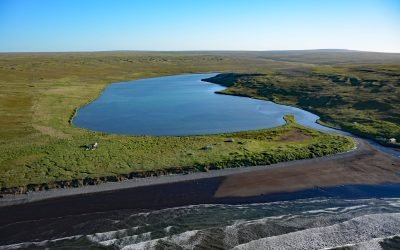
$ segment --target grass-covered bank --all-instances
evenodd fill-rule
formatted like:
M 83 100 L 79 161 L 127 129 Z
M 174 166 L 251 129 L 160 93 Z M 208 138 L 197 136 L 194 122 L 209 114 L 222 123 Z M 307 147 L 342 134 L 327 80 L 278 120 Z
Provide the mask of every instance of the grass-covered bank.
M 80 148 L 88 139 L 87 137 L 75 138 L 71 140 L 62 140 L 51 145 L 32 147 L 30 152 L 43 152 L 44 154 L 28 165 L 21 168 L 13 175 L 3 176 L 9 179 L 3 179 L 3 193 L 19 193 L 29 191 L 72 186 L 91 185 L 107 181 L 117 181 L 136 177 L 140 177 L 213 170 L 234 167 L 240 167 L 258 165 L 267 165 L 286 161 L 310 158 L 347 151 L 355 147 L 355 142 L 350 138 L 333 134 L 327 134 L 304 127 L 296 123 L 293 116 L 287 116 L 285 125 L 280 127 L 262 130 L 207 136 L 173 137 L 149 137 L 137 136 L 93 135 L 99 143 L 100 147 L 93 151 Z
M 301 157 L 331 153 L 346 149 L 351 146 L 345 138 L 323 134 L 303 128 L 297 129 L 292 126 L 277 129 L 229 135 L 189 137 L 144 137 L 109 135 L 73 127 L 69 122 L 76 109 L 95 99 L 109 83 L 142 78 L 185 73 L 204 72 L 255 72 L 267 74 L 284 70 L 309 69 L 315 66 L 306 62 L 288 62 L 267 58 L 267 53 L 227 52 L 169 53 L 144 53 L 34 53 L 0 54 L 0 187 L 25 186 L 29 184 L 53 183 L 57 181 L 86 180 L 108 176 L 125 176 L 131 173 L 152 173 L 148 171 L 161 171 L 186 168 L 199 169 L 230 165 L 234 166 L 272 163 L 276 160 L 288 160 Z M 304 141 L 279 140 L 280 132 L 286 129 L 314 134 L 310 136 L 300 136 Z M 100 143 L 99 149 L 94 151 L 86 151 L 79 147 L 96 141 Z M 387 55 L 373 55 L 368 62 L 378 62 L 385 59 Z M 333 54 L 329 56 L 325 55 L 324 61 L 336 62 L 337 56 Z M 235 143 L 224 143 L 226 137 L 235 137 Z M 212 150 L 199 150 L 206 145 L 212 145 Z M 343 140 L 344 145 L 332 143 L 337 140 Z M 344 61 L 354 57 L 343 54 Z M 291 139 L 295 132 L 286 131 Z
M 316 66 L 309 68 L 286 69 L 276 70 L 262 74 L 221 74 L 206 80 L 229 87 L 220 93 L 263 99 L 298 107 L 313 112 L 321 117 L 320 123 L 329 126 L 334 127 L 373 139 L 379 137 L 400 139 L 400 66 L 396 65 L 344 65 L 340 66 Z

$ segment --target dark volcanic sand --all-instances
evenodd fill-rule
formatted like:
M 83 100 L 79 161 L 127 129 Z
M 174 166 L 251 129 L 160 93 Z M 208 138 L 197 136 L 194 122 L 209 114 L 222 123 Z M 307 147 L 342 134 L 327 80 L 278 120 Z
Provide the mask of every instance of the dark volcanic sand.
M 381 153 L 362 141 L 359 148 L 353 152 L 324 158 L 284 163 L 252 171 L 250 167 L 245 173 L 234 174 L 224 177 L 217 177 L 156 185 L 139 187 L 62 197 L 11 206 L 0 207 L 0 245 L 10 244 L 25 241 L 37 241 L 43 239 L 64 237 L 88 232 L 78 232 L 74 227 L 76 221 L 84 221 L 92 219 L 114 211 L 128 209 L 134 211 L 141 211 L 145 209 L 156 209 L 194 204 L 217 203 L 230 203 L 235 204 L 242 203 L 276 201 L 318 196 L 373 197 L 383 195 L 390 196 L 394 194 L 398 195 L 400 188 L 399 184 L 389 184 L 377 186 L 359 185 L 367 184 L 400 183 L 400 160 Z M 48 229 L 45 235 L 41 235 L 42 230 L 34 230 L 39 227 L 44 228 L 51 228 L 51 234 Z
M 284 168 L 267 169 L 228 176 L 224 178 L 215 195 L 217 197 L 241 197 L 252 196 L 282 192 L 291 192 L 316 187 L 329 187 L 350 184 L 379 184 L 385 182 L 389 182 L 396 183 L 400 182 L 400 160 L 386 155 L 374 149 L 371 145 L 361 142 L 360 149 L 358 153 L 350 157 L 338 158 L 304 163 L 300 162 L 296 163 Z

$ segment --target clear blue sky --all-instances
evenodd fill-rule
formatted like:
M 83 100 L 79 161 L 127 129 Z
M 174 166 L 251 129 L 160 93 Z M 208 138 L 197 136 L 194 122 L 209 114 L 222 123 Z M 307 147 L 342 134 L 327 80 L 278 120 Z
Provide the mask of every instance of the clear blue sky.
M 374 51 L 400 52 L 400 0 L 184 0 L 42 0 L 0 0 L 0 52 L 17 51 L 85 51 L 108 50 L 275 50 L 337 48 Z

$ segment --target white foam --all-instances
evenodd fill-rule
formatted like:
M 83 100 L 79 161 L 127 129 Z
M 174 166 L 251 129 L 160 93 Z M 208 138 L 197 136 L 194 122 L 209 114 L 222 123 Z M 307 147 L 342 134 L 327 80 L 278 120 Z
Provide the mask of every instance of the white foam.
M 361 208 L 367 207 L 369 205 L 355 205 L 357 206 L 353 206 L 347 207 L 340 211 L 345 212 L 358 209 Z
M 331 213 L 333 214 L 337 212 L 338 211 L 343 213 L 346 212 L 353 210 L 359 209 L 362 208 L 369 206 L 367 205 L 354 205 L 356 206 L 344 207 L 335 207 L 322 209 L 316 210 L 311 210 L 302 212 L 302 214 L 314 214 L 327 213 Z
M 400 202 L 390 202 L 387 204 L 393 207 L 400 207 Z
M 91 235 L 87 235 L 88 240 L 95 242 L 100 242 L 115 239 L 118 237 L 122 237 L 126 235 L 127 235 L 127 233 L 128 229 L 120 229 L 122 230 L 108 231 L 109 232 L 96 233 Z
M 393 235 L 389 237 L 385 237 L 375 238 L 368 241 L 365 241 L 353 244 L 348 244 L 340 246 L 336 246 L 331 248 L 325 248 L 320 250 L 332 250 L 341 247 L 350 247 L 355 250 L 361 250 L 370 249 L 368 250 L 374 249 L 378 250 L 379 249 L 383 249 L 380 244 L 380 242 L 382 242 L 386 239 L 391 239 L 395 237 L 399 237 L 400 235 L 400 234 L 396 235 Z
M 123 249 L 124 247 L 143 242 L 147 242 L 151 241 L 151 232 L 147 232 L 142 234 L 136 235 L 126 236 L 121 238 L 108 241 L 104 242 L 100 242 L 98 243 L 104 246 L 111 246 L 111 245 L 120 249 Z
M 187 231 L 183 233 L 162 238 L 153 240 L 145 241 L 128 245 L 124 246 L 121 250 L 140 250 L 145 249 L 147 250 L 156 249 L 157 243 L 161 240 L 167 241 L 180 246 L 184 249 L 193 249 L 196 245 L 200 243 L 201 237 L 196 237 L 198 232 L 200 231 L 197 230 L 193 230 L 191 231 Z
M 114 246 L 120 248 L 131 246 L 133 250 L 139 245 L 151 248 L 161 239 L 170 242 L 179 241 L 190 246 L 194 245 L 190 242 L 184 240 L 186 232 L 184 233 L 163 237 L 170 233 L 172 227 L 176 227 L 177 231 L 181 230 L 180 225 L 175 223 L 174 219 L 186 214 L 191 215 L 198 213 L 202 216 L 212 213 L 231 212 L 245 214 L 246 220 L 237 219 L 230 226 L 223 227 L 227 222 L 221 222 L 220 230 L 224 232 L 224 236 L 220 238 L 226 245 L 233 246 L 239 244 L 239 233 L 242 229 L 244 233 L 248 230 L 252 230 L 253 225 L 267 227 L 275 223 L 284 227 L 301 229 L 305 228 L 314 227 L 314 229 L 308 229 L 296 232 L 296 236 L 301 240 L 301 232 L 308 230 L 329 230 L 329 226 L 340 216 L 341 220 L 352 218 L 356 214 L 364 214 L 363 210 L 366 209 L 369 214 L 372 211 L 399 211 L 400 203 L 400 198 L 389 198 L 377 199 L 373 199 L 357 199 L 353 200 L 331 199 L 307 199 L 291 201 L 283 201 L 267 203 L 260 203 L 233 205 L 219 204 L 194 205 L 171 208 L 148 212 L 133 214 L 127 218 L 138 217 L 139 221 L 144 216 L 144 222 L 148 222 L 150 227 L 157 231 L 158 221 L 168 215 L 171 220 L 171 224 L 164 228 L 160 228 L 163 232 L 159 239 L 152 239 L 150 232 L 138 234 L 139 226 L 123 229 L 98 233 L 86 236 L 88 240 L 106 246 Z M 6 246 L 0 246 L 0 249 L 16 249 L 25 247 L 30 245 L 43 246 L 50 242 L 78 238 L 83 236 L 79 235 L 66 238 L 37 242 L 28 242 Z M 248 218 L 246 208 L 250 211 L 257 211 L 256 216 L 257 219 L 252 220 Z M 210 228 L 205 226 L 203 233 L 197 233 L 196 240 L 200 240 L 202 234 L 207 233 Z M 308 208 L 314 208 L 313 204 L 317 204 L 317 208 L 324 207 L 324 208 L 306 211 L 303 211 Z M 277 215 L 271 216 L 267 216 L 272 211 L 280 211 Z M 271 237 L 260 239 L 260 241 L 272 242 Z M 281 235 L 273 242 L 278 241 L 280 237 L 284 238 L 285 236 Z M 257 218 L 257 217 L 264 213 L 265 217 Z M 241 247 L 247 244 L 256 244 L 250 242 L 239 247 Z M 143 220 L 139 224 L 144 226 Z M 357 221 L 357 218 L 348 222 L 354 221 Z M 128 221 L 128 225 L 133 223 Z M 253 239 L 249 236 L 248 240 Z M 124 219 L 119 222 L 123 223 Z M 335 234 L 330 232 L 327 234 Z M 337 226 L 342 224 L 332 225 Z M 354 213 L 350 211 L 357 211 Z
M 232 225 L 228 226 L 225 227 L 224 232 L 224 237 L 223 241 L 225 244 L 226 245 L 234 245 L 232 246 L 239 244 L 238 242 L 239 230 L 239 225 L 241 225 L 247 222 L 243 222 L 242 220 L 236 220 Z
M 15 244 L 8 245 L 4 246 L 0 246 L 0 249 L 5 250 L 10 250 L 15 249 L 26 248 L 33 245 L 34 246 L 44 246 L 50 242 L 55 242 L 64 240 L 68 240 L 77 239 L 84 236 L 80 235 L 77 235 L 75 236 L 65 237 L 52 240 L 47 240 L 35 242 L 26 242 Z
M 355 218 L 348 221 L 324 227 L 311 228 L 282 235 L 263 238 L 246 243 L 235 247 L 234 249 L 315 249 L 330 248 L 343 245 L 358 243 L 381 237 L 386 237 L 397 234 L 400 234 L 400 213 L 394 213 L 392 214 L 380 214 L 366 215 Z
M 164 228 L 164 230 L 166 233 L 170 233 L 171 230 L 173 226 L 168 226 Z

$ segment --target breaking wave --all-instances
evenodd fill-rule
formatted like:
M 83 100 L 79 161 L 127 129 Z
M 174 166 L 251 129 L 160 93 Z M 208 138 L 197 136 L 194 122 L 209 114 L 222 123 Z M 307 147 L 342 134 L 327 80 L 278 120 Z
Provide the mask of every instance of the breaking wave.
M 95 220 L 76 225 L 77 232 L 85 231 L 89 225 L 93 228 L 101 228 L 102 231 L 56 239 L 51 239 L 35 242 L 26 242 L 12 245 L 0 246 L 0 249 L 86 248 L 103 249 L 190 249 L 197 247 L 219 249 L 381 249 L 400 247 L 400 198 L 366 199 L 345 200 L 341 199 L 314 199 L 265 203 L 234 205 L 217 204 L 213 205 L 196 205 L 136 213 L 126 210 L 114 212 L 101 220 Z M 101 225 L 105 220 L 109 222 L 106 226 Z

